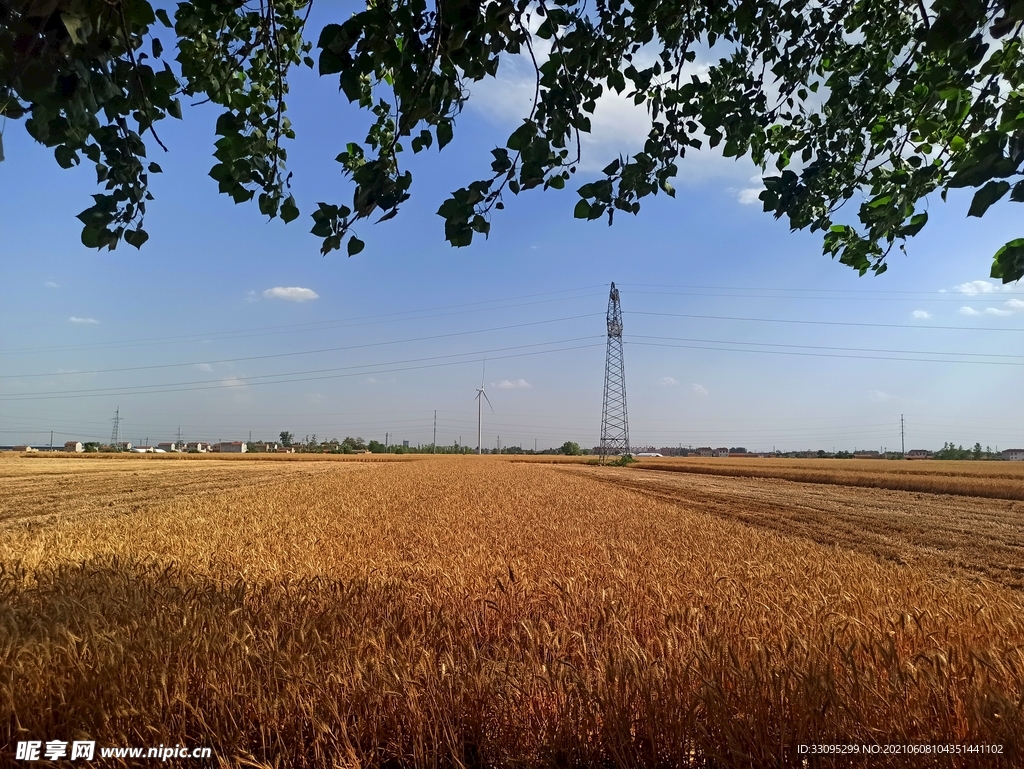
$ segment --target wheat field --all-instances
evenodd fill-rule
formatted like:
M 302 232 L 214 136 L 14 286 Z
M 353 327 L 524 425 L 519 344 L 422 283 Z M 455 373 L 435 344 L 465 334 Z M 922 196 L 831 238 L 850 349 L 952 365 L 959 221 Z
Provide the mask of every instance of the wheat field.
M 1024 598 L 1013 569 L 1024 546 L 1020 504 L 1006 500 L 579 465 L 510 462 L 498 457 L 439 457 L 400 461 L 151 461 L 4 458 L 0 463 L 0 763 L 10 759 L 17 739 L 92 739 L 107 745 L 208 744 L 222 767 L 507 767 L 1016 766 L 1024 759 Z M 1000 753 L 804 757 L 797 746 L 826 743 L 866 745 L 998 745 Z

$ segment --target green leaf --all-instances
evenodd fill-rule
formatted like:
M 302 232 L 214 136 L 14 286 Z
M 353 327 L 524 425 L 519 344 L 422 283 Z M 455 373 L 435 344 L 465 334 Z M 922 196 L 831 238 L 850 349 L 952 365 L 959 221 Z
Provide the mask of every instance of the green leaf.
M 1002 180 L 1000 181 L 990 181 L 975 194 L 967 216 L 979 217 L 983 217 L 988 208 L 1006 194 L 1010 187 L 1008 182 Z
M 135 230 L 129 230 L 125 232 L 124 237 L 125 241 L 136 248 L 141 249 L 142 245 L 148 240 L 149 236 L 143 229 L 139 228 Z
M 69 36 L 74 43 L 81 45 L 86 43 L 86 39 L 82 32 L 83 19 L 68 13 L 61 13 L 60 17 Z
M 149 164 L 148 169 L 150 173 L 162 173 L 162 169 L 157 163 L 153 162 Z
M 354 256 L 361 252 L 365 246 L 364 242 L 353 235 L 348 241 L 347 248 L 348 256 Z
M 533 121 L 525 120 L 522 125 L 511 134 L 506 143 L 507 147 L 515 151 L 520 151 L 524 149 L 537 134 L 537 126 Z
M 75 150 L 63 144 L 57 146 L 54 151 L 55 157 L 59 165 L 63 168 L 67 169 L 79 164 L 80 160 Z
M 180 100 L 176 98 L 168 102 L 167 111 L 168 114 L 177 119 L 182 119 L 182 114 Z
M 1024 238 L 1018 238 L 1007 243 L 997 251 L 994 257 L 990 277 L 1001 279 L 1004 284 L 1018 280 L 1024 277 Z
M 168 15 L 166 10 L 161 8 L 156 10 L 155 13 L 156 18 L 160 20 L 163 25 L 169 28 L 173 26 Z
M 445 120 L 438 123 L 436 129 L 439 151 L 452 141 L 453 135 L 453 126 L 451 120 Z
M 280 214 L 282 220 L 286 223 L 291 222 L 299 216 L 299 212 L 293 196 L 289 195 L 282 204 Z
M 589 219 L 591 207 L 587 200 L 581 198 L 577 203 L 574 209 L 574 218 L 581 219 Z

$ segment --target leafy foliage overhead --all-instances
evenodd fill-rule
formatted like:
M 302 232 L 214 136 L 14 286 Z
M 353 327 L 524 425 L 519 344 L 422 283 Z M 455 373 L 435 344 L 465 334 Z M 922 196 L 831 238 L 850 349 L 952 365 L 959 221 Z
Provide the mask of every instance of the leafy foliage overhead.
M 354 185 L 351 202 L 321 203 L 311 217 L 324 254 L 345 244 L 350 256 L 363 250 L 352 226 L 363 219 L 390 220 L 410 196 L 412 179 L 401 154 L 449 145 L 472 82 L 494 77 L 511 56 L 531 61 L 536 75 L 533 104 L 503 146 L 494 148 L 488 173 L 452 193 L 439 207 L 448 242 L 460 247 L 489 232 L 492 212 L 528 189 L 563 189 L 577 171 L 581 143 L 602 96 L 614 94 L 646 109 L 652 120 L 648 139 L 633 156 L 613 158 L 598 177 L 577 185 L 576 218 L 613 222 L 616 211 L 637 214 L 643 197 L 672 191 L 686 153 L 712 146 L 728 157 L 750 156 L 764 172 L 763 208 L 797 228 L 823 232 L 825 252 L 862 273 L 885 271 L 887 255 L 927 225 L 927 195 L 961 187 L 975 190 L 969 216 L 982 217 L 997 201 L 1024 203 L 1024 60 L 1021 49 L 1024 0 L 732 0 L 725 2 L 626 0 L 371 0 L 365 8 L 320 30 L 315 49 L 305 38 L 308 0 L 194 0 L 177 4 L 173 17 L 144 0 L 0 0 L 0 116 L 19 120 L 67 168 L 88 157 L 104 190 L 81 216 L 85 245 L 111 249 L 122 239 L 141 247 L 149 176 L 161 170 L 146 159 L 147 143 L 159 143 L 158 121 L 181 116 L 181 97 L 221 105 L 212 178 L 238 203 L 257 197 L 261 213 L 289 221 L 300 214 L 290 191 L 283 140 L 295 137 L 285 113 L 289 67 L 302 63 L 338 80 L 341 94 L 369 114 L 366 137 L 346 144 L 336 160 Z M 1024 276 L 1024 237 L 1008 242 L 995 255 L 991 274 L 1007 282 Z M 170 63 L 158 34 L 167 34 L 175 57 Z

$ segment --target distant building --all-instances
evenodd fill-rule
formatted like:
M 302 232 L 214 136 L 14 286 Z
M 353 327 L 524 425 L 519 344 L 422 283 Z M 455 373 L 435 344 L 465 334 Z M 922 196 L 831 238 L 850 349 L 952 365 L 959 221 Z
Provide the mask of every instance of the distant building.
M 921 449 L 906 451 L 905 458 L 909 460 L 926 459 L 932 458 L 932 454 L 930 451 Z
M 1008 449 L 1001 452 L 1001 455 L 1008 460 L 1013 461 L 1024 461 L 1024 449 Z
M 75 453 L 80 453 L 84 452 L 84 447 L 82 443 L 77 441 L 69 441 L 64 444 L 64 448 L 66 452 Z
M 38 449 L 29 445 L 17 445 L 12 448 L 13 451 L 22 452 L 37 452 Z
M 714 450 L 710 447 L 698 447 L 694 452 L 697 456 L 706 457 L 710 457 L 714 456 Z
M 721 447 L 714 450 L 714 456 L 719 457 L 729 457 L 729 449 L 726 447 Z
M 854 453 L 854 458 L 859 459 L 877 459 L 881 458 L 880 452 L 876 451 L 859 451 Z
M 189 452 L 195 452 L 204 453 L 210 450 L 210 444 L 203 442 L 198 441 L 194 442 L 188 442 L 185 446 L 185 450 Z
M 657 452 L 640 452 L 634 455 L 640 457 L 662 457 L 663 455 Z
M 162 442 L 158 444 L 157 448 L 163 450 L 164 453 L 169 452 L 179 452 L 183 450 L 182 448 L 183 444 L 180 444 L 176 442 Z
M 295 447 L 291 446 L 286 447 L 283 446 L 276 448 L 275 453 L 284 454 L 291 454 L 295 453 Z
M 241 441 L 233 441 L 229 442 L 219 442 L 214 450 L 223 453 L 247 453 L 247 448 L 246 443 Z

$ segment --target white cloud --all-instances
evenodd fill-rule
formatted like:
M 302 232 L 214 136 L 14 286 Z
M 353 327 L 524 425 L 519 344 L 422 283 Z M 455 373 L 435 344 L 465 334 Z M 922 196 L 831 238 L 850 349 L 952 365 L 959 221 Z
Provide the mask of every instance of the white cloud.
M 242 389 L 248 386 L 240 377 L 229 377 L 220 380 L 220 385 L 226 388 L 237 389 Z
M 760 202 L 759 196 L 764 189 L 763 187 L 754 187 L 750 188 L 745 188 L 738 190 L 737 199 L 740 204 L 747 205 L 752 205 Z
M 671 386 L 675 386 L 679 384 L 678 380 L 672 377 L 667 376 L 659 379 L 657 382 L 660 385 Z
M 972 316 L 977 316 L 981 314 L 978 311 L 970 307 L 965 306 L 960 308 L 959 313 L 963 315 Z
M 751 186 L 738 190 L 737 199 L 740 204 L 747 205 L 756 204 L 760 202 L 759 197 L 760 193 L 765 189 L 761 176 L 758 174 L 750 177 L 749 182 Z
M 200 363 L 195 365 L 195 369 L 196 368 L 201 371 L 206 372 L 212 372 L 213 368 L 210 364 L 206 363 Z
M 532 387 L 525 379 L 520 378 L 516 380 L 503 380 L 496 383 L 491 384 L 498 389 L 528 389 Z
M 916 319 L 926 320 L 932 317 L 931 313 L 923 310 L 916 310 L 912 312 L 912 317 Z
M 887 402 L 893 399 L 893 396 L 889 394 L 879 390 L 873 390 L 869 395 L 869 399 L 873 402 Z
M 646 105 L 637 106 L 632 99 L 607 88 L 597 100 L 594 113 L 590 115 L 591 132 L 580 134 L 580 172 L 589 173 L 599 171 L 620 155 L 633 156 L 643 150 L 652 122 Z M 532 63 L 526 55 L 503 60 L 497 77 L 470 84 L 472 95 L 468 107 L 484 114 L 505 136 L 499 135 L 499 144 L 529 116 L 535 93 L 535 75 Z M 701 150 L 688 149 L 680 174 L 672 183 L 698 182 L 714 178 L 736 178 L 739 174 L 748 175 L 754 167 L 750 160 L 740 161 L 722 156 L 722 146 L 712 149 L 705 144 Z M 684 65 L 681 78 L 687 82 L 692 75 L 707 81 L 710 65 L 695 62 Z M 550 51 L 550 41 L 534 40 L 536 60 L 542 66 Z M 657 54 L 651 49 L 637 55 L 632 62 L 640 69 L 654 63 Z M 570 147 L 570 158 L 575 156 L 575 142 Z
M 275 287 L 263 291 L 262 296 L 268 299 L 281 299 L 298 302 L 303 302 L 317 299 L 320 296 L 312 289 L 300 287 Z
M 1006 305 L 1016 310 L 1024 310 L 1024 300 L 1016 299 L 1011 299 L 1006 302 Z
M 993 307 L 988 307 L 990 308 L 986 308 L 986 313 L 991 315 L 1000 316 L 1009 316 L 1013 314 L 1012 310 L 1001 309 Z
M 975 295 L 993 293 L 997 291 L 998 287 L 994 284 L 984 280 L 976 280 L 954 286 L 954 290 L 960 293 L 971 295 Z
M 44 285 L 49 288 L 59 288 L 60 286 L 56 282 L 50 281 L 45 281 Z
M 694 393 L 700 396 L 707 396 L 709 393 L 708 389 L 704 386 L 700 384 L 694 383 L 691 388 Z
M 99 321 L 93 318 L 87 317 L 80 317 L 72 316 L 69 318 L 69 322 L 80 324 L 99 324 Z

